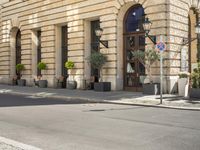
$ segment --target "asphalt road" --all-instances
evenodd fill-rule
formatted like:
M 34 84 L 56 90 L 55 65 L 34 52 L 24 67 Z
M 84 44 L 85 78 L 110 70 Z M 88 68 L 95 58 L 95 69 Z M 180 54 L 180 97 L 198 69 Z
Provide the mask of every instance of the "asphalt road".
M 200 150 L 200 111 L 192 111 L 168 109 L 122 105 L 100 104 L 91 103 L 89 104 L 78 101 L 66 101 L 47 98 L 20 96 L 0 94 L 0 136 L 4 137 L 41 148 L 45 150 Z

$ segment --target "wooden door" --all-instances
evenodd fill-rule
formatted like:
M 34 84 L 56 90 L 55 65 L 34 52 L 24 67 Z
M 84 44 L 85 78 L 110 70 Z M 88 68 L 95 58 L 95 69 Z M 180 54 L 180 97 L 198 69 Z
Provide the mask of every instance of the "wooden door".
M 145 51 L 145 38 L 144 33 L 140 33 L 136 33 L 125 34 L 124 37 L 124 41 L 125 45 L 124 50 L 124 89 L 127 90 L 134 91 L 138 91 L 136 92 L 142 91 L 142 85 L 140 79 L 142 78 L 140 77 L 145 75 L 145 67 L 136 59 L 134 59 L 133 54 L 134 51 L 139 50 Z

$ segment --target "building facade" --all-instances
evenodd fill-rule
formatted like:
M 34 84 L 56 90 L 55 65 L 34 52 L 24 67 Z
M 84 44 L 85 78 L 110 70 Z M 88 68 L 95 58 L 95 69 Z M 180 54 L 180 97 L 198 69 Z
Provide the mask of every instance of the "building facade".
M 111 82 L 112 90 L 131 90 L 136 91 L 140 90 L 141 85 L 140 81 L 141 77 L 145 75 L 145 68 L 138 62 L 131 61 L 130 57 L 129 49 L 135 50 L 140 49 L 144 50 L 153 48 L 156 46 L 146 37 L 142 27 L 142 18 L 145 13 L 152 22 L 152 26 L 149 34 L 157 36 L 157 41 L 162 41 L 166 43 L 166 49 L 164 53 L 165 58 L 164 63 L 164 92 L 169 93 L 176 92 L 178 75 L 179 71 L 192 71 L 197 61 L 198 55 L 198 39 L 188 44 L 184 44 L 184 38 L 196 38 L 195 27 L 198 21 L 200 4 L 199 0 L 102 0 L 9 0 L 0 1 L 1 5 L 0 27 L 0 83 L 8 84 L 12 82 L 14 76 L 16 76 L 16 64 L 20 63 L 25 65 L 25 69 L 22 73 L 22 78 L 26 79 L 28 85 L 34 85 L 33 79 L 42 74 L 42 78 L 47 79 L 49 88 L 56 86 L 56 79 L 63 75 L 72 74 L 77 82 L 80 89 L 84 87 L 84 80 L 89 81 L 92 75 L 95 75 L 95 70 L 92 69 L 87 59 L 90 55 L 92 51 L 97 49 L 97 38 L 95 34 L 95 29 L 99 27 L 103 28 L 103 34 L 101 40 L 108 40 L 108 49 L 100 44 L 100 52 L 107 56 L 107 61 L 102 70 L 102 80 Z M 160 67 L 158 62 L 152 66 L 153 77 L 155 82 L 159 82 L 160 76 Z M 75 64 L 75 69 L 71 72 L 67 72 L 64 66 L 65 60 L 72 60 Z M 47 69 L 40 72 L 37 68 L 37 64 L 41 61 L 47 63 Z

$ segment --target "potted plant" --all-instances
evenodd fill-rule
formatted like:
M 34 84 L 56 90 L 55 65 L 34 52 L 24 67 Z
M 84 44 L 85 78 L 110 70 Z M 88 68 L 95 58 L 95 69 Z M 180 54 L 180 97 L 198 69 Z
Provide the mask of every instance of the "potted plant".
M 178 92 L 179 96 L 182 96 L 187 97 L 188 95 L 189 82 L 189 78 L 190 74 L 187 72 L 181 72 L 179 73 L 178 86 Z
M 94 82 L 94 90 L 97 91 L 110 91 L 111 89 L 111 82 L 102 82 L 102 68 L 104 64 L 105 64 L 107 59 L 106 56 L 105 57 L 102 53 L 98 52 L 92 52 L 90 56 L 91 57 L 88 57 L 89 62 L 94 69 L 98 69 L 99 71 L 100 76 L 97 78 L 99 78 L 99 82 Z
M 200 62 L 198 62 L 197 68 L 194 69 L 192 75 L 191 73 L 192 87 L 190 90 L 190 97 L 193 98 L 200 98 Z
M 158 83 L 153 83 L 152 71 L 152 67 L 150 66 L 152 66 L 154 62 L 158 61 L 160 59 L 160 55 L 158 51 L 151 49 L 143 51 L 141 50 L 137 50 L 132 52 L 133 58 L 134 59 L 138 59 L 138 60 L 145 68 L 147 72 L 147 75 L 145 79 L 144 78 L 143 89 L 143 94 L 145 94 L 156 95 L 160 93 L 160 84 Z
M 47 82 L 48 84 L 47 80 L 46 80 L 39 78 L 38 82 L 38 86 L 42 88 L 46 88 L 47 86 Z M 41 69 L 41 71 L 46 69 L 47 67 L 47 65 L 43 62 L 39 62 L 37 66 L 40 71 Z M 42 75 L 41 76 L 42 78 Z
M 74 68 L 75 67 L 74 62 L 70 61 L 66 61 L 68 62 L 65 62 L 65 68 L 70 71 L 69 75 L 67 79 L 67 86 L 66 84 L 67 89 L 76 89 L 77 85 L 77 83 L 74 79 L 74 76 L 71 74 L 73 74 L 72 71 Z
M 26 80 L 25 79 L 21 79 L 22 75 L 21 73 L 25 68 L 23 64 L 18 64 L 16 65 L 17 77 L 17 85 L 21 86 L 25 86 L 26 84 Z

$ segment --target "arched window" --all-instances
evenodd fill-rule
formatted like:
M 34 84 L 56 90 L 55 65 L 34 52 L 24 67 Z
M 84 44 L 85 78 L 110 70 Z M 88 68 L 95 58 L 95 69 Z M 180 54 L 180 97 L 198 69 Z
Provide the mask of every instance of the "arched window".
M 135 32 L 142 31 L 143 29 L 142 23 L 144 19 L 144 9 L 141 5 L 137 5 L 133 7 L 128 12 L 125 22 L 125 32 Z
M 21 33 L 19 29 L 16 35 L 16 64 L 20 64 L 21 62 Z

